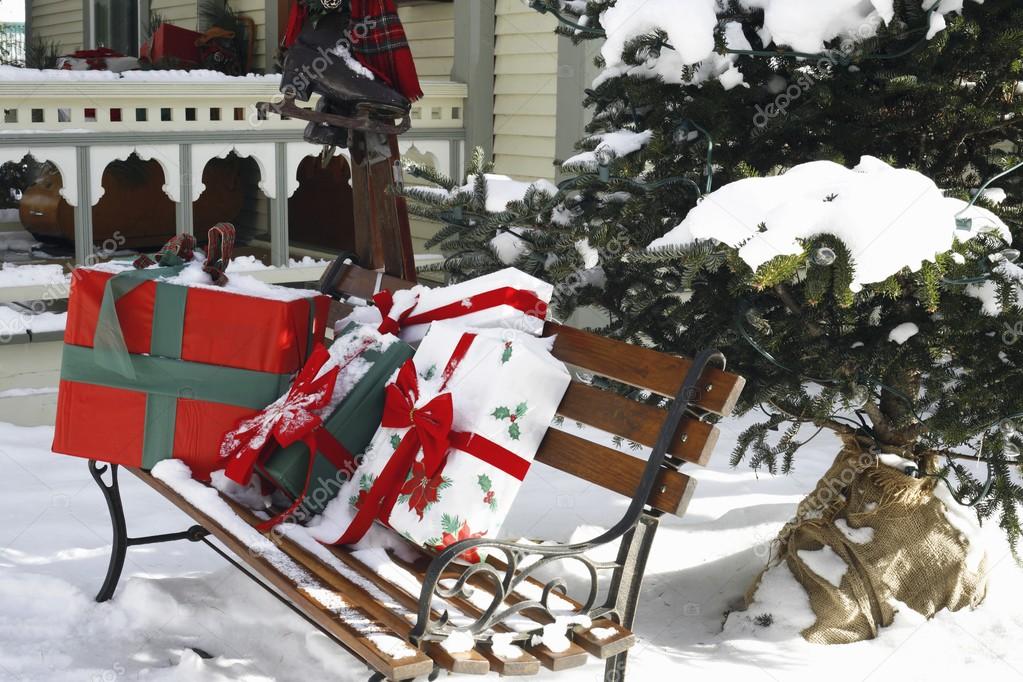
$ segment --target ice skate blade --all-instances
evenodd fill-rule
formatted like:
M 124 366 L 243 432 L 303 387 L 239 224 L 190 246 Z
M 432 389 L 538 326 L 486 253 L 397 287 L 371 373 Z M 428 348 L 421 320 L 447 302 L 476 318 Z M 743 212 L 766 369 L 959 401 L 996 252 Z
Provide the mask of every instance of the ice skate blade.
M 411 120 L 409 111 L 402 108 L 364 103 L 356 105 L 356 116 L 352 117 L 318 111 L 297 106 L 293 98 L 285 98 L 281 103 L 266 102 L 257 102 L 256 107 L 260 117 L 265 118 L 272 114 L 347 129 L 391 135 L 400 135 L 411 129 Z M 383 120 L 388 118 L 390 122 Z

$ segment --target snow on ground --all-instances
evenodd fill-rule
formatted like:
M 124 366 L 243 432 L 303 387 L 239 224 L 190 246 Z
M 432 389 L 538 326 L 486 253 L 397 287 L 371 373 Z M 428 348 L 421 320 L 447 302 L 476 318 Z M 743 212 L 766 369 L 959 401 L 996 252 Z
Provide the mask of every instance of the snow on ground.
M 0 681 L 54 682 L 96 680 L 295 682 L 302 680 L 366 680 L 366 669 L 252 584 L 204 546 L 182 543 L 136 548 L 129 553 L 122 584 L 114 601 L 100 606 L 90 601 L 105 573 L 111 538 L 106 508 L 82 460 L 49 454 L 52 429 L 0 426 L 0 519 Z M 986 529 L 991 545 L 991 593 L 976 612 L 939 615 L 929 623 L 905 609 L 878 641 L 829 647 L 806 644 L 797 634 L 813 620 L 806 598 L 784 566 L 771 570 L 751 609 L 726 615 L 764 564 L 767 545 L 829 464 L 838 443 L 822 435 L 803 453 L 792 476 L 776 477 L 728 467 L 727 457 L 742 423 L 726 422 L 712 467 L 689 471 L 700 483 L 685 519 L 664 519 L 654 546 L 636 628 L 640 640 L 629 661 L 629 679 L 640 681 L 694 675 L 694 679 L 795 680 L 940 680 L 973 677 L 1007 680 L 1023 677 L 1023 609 L 1019 608 L 1023 574 L 1013 561 L 997 529 Z M 626 500 L 595 493 L 595 488 L 539 465 L 530 474 L 509 524 L 515 534 L 561 540 L 591 538 L 624 511 Z M 190 525 L 188 519 L 144 485 L 125 474 L 120 480 L 132 535 L 182 530 Z M 596 663 L 556 676 L 569 682 L 601 681 L 602 667 Z M 205 661 L 189 651 L 192 646 L 215 655 Z M 581 576 L 571 573 L 570 584 L 578 586 Z M 613 557 L 614 547 L 598 554 Z
M 0 288 L 37 285 L 66 285 L 70 283 L 70 274 L 66 272 L 64 266 L 56 264 L 26 264 L 4 263 L 0 265 Z M 267 265 L 254 256 L 241 256 L 231 260 L 226 270 L 229 274 L 273 271 L 290 268 L 326 267 L 331 261 L 307 256 L 300 259 L 290 258 L 286 267 Z M 125 252 L 125 258 L 97 264 L 95 267 L 111 269 L 117 271 L 128 269 L 137 254 L 133 252 Z M 0 250 L 5 250 L 10 244 L 21 245 L 25 242 L 12 240 L 6 243 L 0 234 Z
M 7 23 L 24 23 L 25 17 L 25 9 L 24 0 L 3 0 L 0 4 L 0 22 Z
M 38 312 L 31 309 L 25 309 L 11 305 L 0 304 L 0 340 L 8 339 L 12 336 L 24 334 L 28 331 L 35 333 L 63 331 L 66 325 L 67 313 L 56 313 L 45 311 Z
M 4 262 L 0 267 L 0 287 L 7 287 L 37 285 L 64 284 L 68 281 L 63 266 L 58 264 L 26 264 L 18 265 Z

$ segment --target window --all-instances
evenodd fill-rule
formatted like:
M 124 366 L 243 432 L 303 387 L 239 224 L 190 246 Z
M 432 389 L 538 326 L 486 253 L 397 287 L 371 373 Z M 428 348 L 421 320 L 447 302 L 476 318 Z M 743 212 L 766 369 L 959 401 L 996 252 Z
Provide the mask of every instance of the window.
M 94 47 L 106 47 L 128 55 L 137 55 L 139 47 L 139 0 L 92 0 L 92 30 Z

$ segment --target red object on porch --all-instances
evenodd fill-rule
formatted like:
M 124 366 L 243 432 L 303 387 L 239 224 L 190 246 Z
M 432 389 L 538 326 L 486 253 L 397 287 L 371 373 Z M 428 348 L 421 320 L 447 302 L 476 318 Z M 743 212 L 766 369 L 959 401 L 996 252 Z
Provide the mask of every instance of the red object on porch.
M 166 60 L 171 61 L 184 67 L 193 67 L 201 65 L 202 57 L 197 42 L 204 34 L 170 24 L 164 23 L 157 28 L 151 40 L 144 44 L 140 51 L 140 58 L 151 63 L 155 63 Z

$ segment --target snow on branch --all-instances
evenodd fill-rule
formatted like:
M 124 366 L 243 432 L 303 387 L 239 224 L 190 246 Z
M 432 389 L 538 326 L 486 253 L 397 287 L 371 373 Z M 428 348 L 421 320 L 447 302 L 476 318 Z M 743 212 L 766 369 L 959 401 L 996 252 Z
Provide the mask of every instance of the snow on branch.
M 666 83 L 698 83 L 718 79 L 727 90 L 741 84 L 743 77 L 736 64 L 736 54 L 716 50 L 716 36 L 721 32 L 725 49 L 742 51 L 752 49 L 739 21 L 729 21 L 730 3 L 723 0 L 617 0 L 599 16 L 607 38 L 601 51 L 606 66 L 593 86 L 618 76 L 659 77 Z M 893 20 L 895 13 L 894 0 L 736 0 L 739 7 L 747 11 L 763 10 L 763 24 L 752 27 L 765 47 L 773 46 L 810 54 L 820 54 L 834 40 L 857 44 L 876 36 L 880 28 Z M 945 14 L 962 11 L 965 0 L 920 0 L 921 9 L 927 12 L 926 39 L 931 39 L 946 26 Z M 672 49 L 651 50 L 642 64 L 630 63 L 626 56 L 636 40 L 656 34 L 663 35 Z
M 687 244 L 699 239 L 712 239 L 738 249 L 738 254 L 754 271 L 777 257 L 803 254 L 803 240 L 820 235 L 834 235 L 846 245 L 856 267 L 850 289 L 858 292 L 863 285 L 880 282 L 908 267 L 912 272 L 920 269 L 922 264 L 951 249 L 956 239 L 961 241 L 985 234 L 995 234 L 1010 243 L 1011 237 L 1007 226 L 993 213 L 975 205 L 962 215 L 974 219 L 971 231 L 957 229 L 956 218 L 967 202 L 945 196 L 933 181 L 916 171 L 895 168 L 873 157 L 865 156 L 854 170 L 826 160 L 798 165 L 782 175 L 735 181 L 706 196 L 678 226 L 648 246 L 652 249 Z

